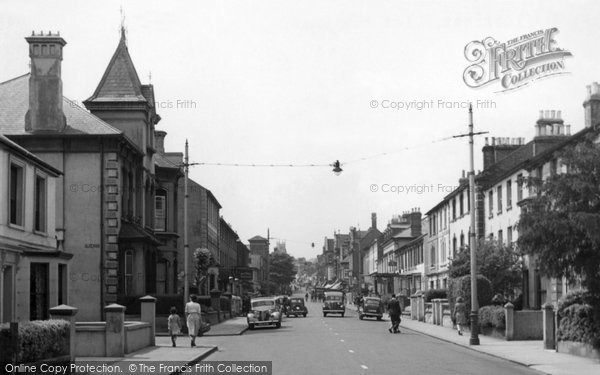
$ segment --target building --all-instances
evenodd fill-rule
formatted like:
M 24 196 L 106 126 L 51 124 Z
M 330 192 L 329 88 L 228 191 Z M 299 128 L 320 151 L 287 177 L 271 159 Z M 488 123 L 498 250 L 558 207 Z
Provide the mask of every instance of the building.
M 84 103 L 90 112 L 63 96 L 61 74 L 62 50 L 66 43 L 60 35 L 33 35 L 27 38 L 31 60 L 31 73 L 0 84 L 0 132 L 64 174 L 56 178 L 56 195 L 51 198 L 56 204 L 56 233 L 59 249 L 73 256 L 69 266 L 68 303 L 79 308 L 78 318 L 82 320 L 98 320 L 102 318 L 103 305 L 115 302 L 125 303 L 140 296 L 156 292 L 156 268 L 159 242 L 154 235 L 154 195 L 155 185 L 153 157 L 154 153 L 154 126 L 161 118 L 155 113 L 153 87 L 141 84 L 127 50 L 125 37 L 123 32 L 120 42 L 94 94 Z
M 268 282 L 269 278 L 269 240 L 261 236 L 257 235 L 249 239 L 250 259 L 250 266 L 253 270 L 254 274 L 253 280 L 255 293 L 256 292 L 260 291 L 263 286 Z M 268 293 L 268 290 L 263 290 L 263 292 Z
M 42 319 L 48 319 L 48 308 L 68 302 L 69 264 L 73 254 L 65 252 L 58 244 L 56 237 L 56 179 L 61 172 L 4 136 L 0 135 L 0 201 L 0 323 Z
M 451 255 L 449 252 L 450 246 L 449 224 L 450 220 L 450 208 L 449 199 L 445 198 L 425 214 L 428 218 L 429 226 L 428 235 L 424 242 L 425 246 L 424 263 L 425 261 L 425 272 L 428 282 L 429 289 L 447 288 L 448 282 L 448 268 Z
M 393 216 L 378 241 L 378 246 L 377 269 L 376 273 L 370 276 L 377 278 L 378 289 L 375 290 L 380 294 L 399 294 L 401 286 L 401 280 L 398 259 L 399 255 L 398 250 L 404 245 L 421 236 L 421 211 L 414 207 L 411 211 L 407 211 L 400 215 Z
M 239 237 L 230 225 L 221 216 L 220 220 L 219 243 L 219 290 L 232 290 L 233 282 L 238 278 L 236 272 L 238 260 L 238 245 Z
M 161 130 L 155 130 L 155 145 L 156 153 L 154 157 L 155 162 L 156 184 L 154 203 L 154 229 L 156 237 L 161 243 L 158 247 L 160 256 L 157 260 L 156 267 L 156 295 L 176 294 L 180 293 L 178 277 L 179 268 L 178 257 L 180 237 L 177 208 L 179 200 L 183 200 L 183 195 L 179 193 L 179 184 L 183 175 L 181 163 L 169 157 L 164 148 L 164 139 L 167 133 Z
M 208 249 L 218 265 L 221 255 L 219 250 L 220 236 L 220 213 L 221 205 L 211 191 L 191 179 L 188 179 L 188 216 L 189 274 L 188 279 L 191 285 L 194 279 L 194 251 L 197 249 Z M 202 295 L 208 295 L 210 290 L 218 288 L 219 267 L 209 267 L 207 280 L 196 292 Z M 178 200 L 178 232 L 183 234 L 184 228 L 184 199 Z M 179 274 L 183 276 L 184 270 L 184 245 L 182 241 L 179 242 L 178 260 Z M 179 180 L 179 195 L 184 196 L 184 177 Z M 183 290 L 183 286 L 184 279 L 180 278 L 180 289 Z M 179 156 L 177 155 L 171 155 L 172 160 Z M 189 290 L 194 290 L 198 286 L 194 286 Z

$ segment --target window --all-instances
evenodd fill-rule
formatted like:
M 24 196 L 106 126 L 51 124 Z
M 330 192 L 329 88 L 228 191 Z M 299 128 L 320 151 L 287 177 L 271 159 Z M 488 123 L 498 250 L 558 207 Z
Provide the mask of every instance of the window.
M 504 231 L 500 230 L 498 232 L 498 239 L 497 239 L 500 244 L 504 243 L 503 242 L 503 232 Z
M 509 226 L 507 229 L 507 243 L 509 246 L 512 245 L 512 226 Z
M 463 216 L 464 214 L 464 195 L 462 191 L 459 196 L 459 210 L 460 216 Z
M 11 164 L 10 169 L 10 186 L 9 209 L 9 222 L 14 225 L 23 226 L 24 196 L 24 174 L 23 167 L 15 164 Z
M 497 188 L 497 204 L 498 214 L 501 214 L 502 212 L 502 185 L 499 185 Z
M 517 202 L 521 201 L 523 198 L 523 176 L 522 174 L 518 174 L 517 177 Z
M 457 239 L 455 235 L 453 238 L 452 255 L 453 257 L 456 254 L 457 250 Z
M 550 173 L 552 176 L 556 175 L 558 167 L 557 163 L 557 159 L 554 159 L 550 161 Z
M 430 266 L 433 267 L 435 266 L 436 262 L 436 251 L 434 246 L 432 246 L 430 250 Z
M 456 218 L 456 199 L 455 197 L 452 201 L 452 219 L 455 220 Z
M 34 227 L 35 231 L 42 232 L 46 232 L 46 219 L 47 211 L 46 207 L 47 203 L 47 197 L 46 180 L 44 177 L 37 175 L 35 181 L 35 219 Z
M 512 205 L 512 184 L 511 180 L 508 180 L 506 183 L 506 195 L 507 205 L 506 209 L 509 210 L 511 209 Z
M 460 248 L 463 248 L 465 244 L 464 237 L 464 235 L 461 231 L 460 240 Z
M 67 264 L 59 264 L 58 267 L 58 303 L 59 305 L 63 304 L 67 304 Z
M 488 201 L 489 207 L 489 216 L 490 218 L 493 217 L 493 192 L 491 189 L 489 192 L 489 203 Z
M 154 215 L 155 217 L 154 229 L 157 231 L 166 231 L 166 191 L 161 189 L 156 190 Z

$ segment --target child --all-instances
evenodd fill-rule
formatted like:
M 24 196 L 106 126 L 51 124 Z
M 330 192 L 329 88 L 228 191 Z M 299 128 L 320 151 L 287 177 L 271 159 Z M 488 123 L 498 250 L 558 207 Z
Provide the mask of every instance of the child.
M 457 330 L 459 335 L 463 334 L 461 326 L 465 324 L 466 322 L 466 308 L 463 297 L 458 297 L 456 301 L 456 304 L 454 310 L 456 321 Z
M 177 310 L 174 306 L 170 308 L 170 315 L 168 318 L 168 327 L 169 333 L 171 337 L 173 347 L 176 347 L 176 343 L 177 335 L 180 333 L 181 327 L 180 317 L 177 314 Z

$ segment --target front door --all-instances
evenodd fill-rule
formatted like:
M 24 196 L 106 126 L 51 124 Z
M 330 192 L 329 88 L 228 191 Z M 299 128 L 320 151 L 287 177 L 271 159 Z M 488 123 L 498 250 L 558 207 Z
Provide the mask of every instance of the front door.
M 31 263 L 30 272 L 30 320 L 44 320 L 48 318 L 49 300 L 48 302 L 49 286 L 48 288 L 49 280 L 49 267 L 48 263 Z

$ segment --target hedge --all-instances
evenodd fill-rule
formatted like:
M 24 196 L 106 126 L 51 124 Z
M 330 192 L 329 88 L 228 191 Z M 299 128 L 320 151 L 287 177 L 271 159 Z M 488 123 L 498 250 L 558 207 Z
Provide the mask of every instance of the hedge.
M 431 302 L 432 299 L 445 299 L 448 297 L 448 293 L 447 289 L 430 289 L 426 291 L 425 290 L 424 297 L 423 295 L 425 302 Z
M 452 320 L 455 321 L 454 310 L 454 306 L 458 297 L 462 297 L 467 308 L 467 312 L 471 311 L 471 292 L 470 275 L 466 275 L 461 277 L 449 280 L 448 297 L 452 314 Z M 489 279 L 481 275 L 477 275 L 477 289 L 479 306 L 485 306 L 490 305 L 493 295 L 492 285 Z
M 592 296 L 588 293 L 583 291 L 578 291 L 567 294 L 559 303 L 557 313 L 559 322 L 557 336 L 560 341 L 575 341 L 590 344 L 596 348 L 600 349 L 600 316 L 599 307 L 594 308 L 594 306 L 599 306 L 597 299 Z
M 43 321 L 32 321 L 19 323 L 19 328 L 18 332 L 20 345 L 19 358 L 19 363 L 29 363 L 61 356 L 69 355 L 70 323 L 62 320 L 45 320 Z M 0 325 L 0 345 L 3 349 L 11 347 L 10 324 L 6 323 Z M 3 360 L 9 360 L 8 357 Z
M 504 307 L 491 305 L 492 306 L 484 306 L 480 308 L 478 313 L 479 319 L 479 324 L 481 328 L 490 327 L 501 329 L 504 329 L 506 325 L 505 320 L 505 314 Z

